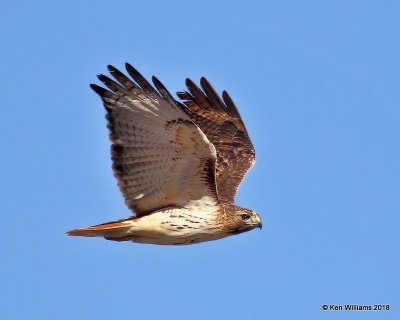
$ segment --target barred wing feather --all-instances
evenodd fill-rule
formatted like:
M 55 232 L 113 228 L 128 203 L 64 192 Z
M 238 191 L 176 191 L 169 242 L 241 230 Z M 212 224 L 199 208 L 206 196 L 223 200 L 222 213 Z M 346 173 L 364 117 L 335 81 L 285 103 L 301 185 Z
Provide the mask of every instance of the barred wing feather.
M 191 79 L 186 79 L 186 85 L 189 92 L 178 92 L 177 95 L 184 102 L 180 106 L 192 120 L 206 135 L 212 144 L 215 146 L 217 154 L 216 175 L 217 190 L 219 199 L 222 203 L 233 203 L 238 188 L 245 175 L 255 163 L 255 151 L 243 121 L 237 108 L 228 93 L 224 91 L 221 98 L 205 78 L 200 78 L 201 90 Z
M 171 206 L 183 207 L 191 205 L 195 201 L 201 201 L 205 199 L 212 203 L 218 204 L 215 181 L 216 149 L 206 136 L 178 106 L 175 101 L 161 83 L 153 76 L 153 82 L 156 89 L 130 65 L 126 63 L 126 68 L 132 79 L 129 78 L 112 66 L 107 67 L 115 80 L 103 75 L 97 76 L 108 89 L 92 84 L 92 89 L 101 96 L 107 112 L 108 127 L 110 131 L 111 149 L 114 174 L 128 207 L 135 212 L 137 216 L 142 216 L 164 207 Z

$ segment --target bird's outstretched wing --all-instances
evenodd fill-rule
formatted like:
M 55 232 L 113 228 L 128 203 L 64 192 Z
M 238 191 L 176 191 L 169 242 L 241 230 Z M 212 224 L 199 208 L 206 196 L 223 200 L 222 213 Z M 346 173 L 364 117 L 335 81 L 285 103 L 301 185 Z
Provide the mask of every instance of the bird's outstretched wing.
M 247 172 L 255 164 L 255 151 L 242 119 L 236 106 L 227 92 L 223 90 L 222 100 L 204 76 L 200 81 L 201 89 L 190 79 L 186 79 L 186 85 L 189 91 L 176 93 L 183 103 L 182 109 L 189 115 L 191 119 L 205 134 L 211 143 L 215 146 L 217 153 L 216 177 L 218 196 L 221 202 L 233 203 L 239 185 Z
M 183 207 L 192 205 L 196 201 L 206 201 L 217 204 L 218 200 L 216 192 L 215 174 L 216 152 L 215 148 L 205 135 L 179 107 L 177 103 L 161 83 L 154 77 L 152 78 L 155 88 L 135 69 L 130 65 L 126 63 L 126 70 L 133 79 L 129 78 L 112 66 L 108 66 L 109 71 L 116 81 L 104 75 L 97 76 L 109 90 L 94 84 L 90 86 L 102 99 L 107 112 L 108 127 L 110 131 L 111 150 L 114 174 L 117 179 L 119 187 L 125 198 L 126 205 L 138 216 L 142 216 L 164 207 L 171 206 Z

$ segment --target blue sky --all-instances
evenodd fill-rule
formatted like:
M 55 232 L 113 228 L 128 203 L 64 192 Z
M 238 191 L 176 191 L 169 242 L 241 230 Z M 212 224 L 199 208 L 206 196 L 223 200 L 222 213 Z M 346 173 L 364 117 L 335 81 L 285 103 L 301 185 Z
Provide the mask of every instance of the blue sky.
M 2 119 L 0 140 L 2 147 L 0 185 L 1 258 L 0 319 L 263 319 L 394 319 L 400 316 L 399 246 L 400 80 L 400 4 L 395 1 L 200 1 L 76 1 L 5 1 L 0 12 Z M 257 210 L 262 216 L 265 228 L 219 241 L 184 247 L 161 247 L 64 236 L 65 230 L 129 216 L 112 175 L 107 132 L 101 102 L 88 86 L 110 63 L 121 69 L 127 60 L 147 76 L 155 75 L 173 92 L 184 89 L 184 78 L 206 76 L 218 91 L 227 89 L 240 109 L 257 151 L 257 163 L 240 188 L 237 204 Z M 391 311 L 359 312 L 321 311 L 322 304 L 390 304 Z

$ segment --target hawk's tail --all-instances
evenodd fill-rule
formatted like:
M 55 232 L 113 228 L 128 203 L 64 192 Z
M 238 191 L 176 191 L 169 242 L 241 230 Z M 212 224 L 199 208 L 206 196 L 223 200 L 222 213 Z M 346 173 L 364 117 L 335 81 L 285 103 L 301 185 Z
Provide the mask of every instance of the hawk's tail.
M 123 241 L 131 240 L 131 237 L 127 234 L 132 225 L 131 225 L 130 221 L 134 219 L 127 219 L 116 221 L 114 221 L 84 228 L 75 229 L 67 231 L 66 234 L 70 236 L 77 236 L 92 237 L 101 236 L 106 238 L 110 240 Z

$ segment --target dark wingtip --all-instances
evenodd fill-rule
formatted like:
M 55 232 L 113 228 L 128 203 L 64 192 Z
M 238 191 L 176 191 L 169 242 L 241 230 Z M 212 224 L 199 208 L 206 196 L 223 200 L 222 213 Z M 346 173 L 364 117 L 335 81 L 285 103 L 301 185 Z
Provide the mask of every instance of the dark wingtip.
M 212 88 L 212 87 L 209 81 L 203 76 L 200 79 L 200 84 L 203 89 L 203 90 L 208 87 L 208 88 Z
M 139 74 L 140 76 L 140 74 L 137 69 L 133 67 L 130 63 L 126 62 L 125 65 L 126 70 L 129 72 L 131 72 L 135 74 Z
M 185 81 L 185 85 L 188 87 L 192 86 L 196 86 L 196 85 L 193 80 L 189 79 L 191 78 L 186 78 Z
M 107 65 L 107 68 L 109 72 L 113 72 L 118 71 L 113 65 Z
M 233 101 L 229 94 L 226 90 L 223 90 L 222 95 L 223 101 L 224 99 L 225 104 L 232 103 L 233 105 Z
M 104 82 L 108 79 L 110 79 L 108 77 L 103 74 L 98 74 L 97 77 L 100 81 Z
M 165 87 L 162 83 L 156 76 L 152 76 L 152 81 L 155 86 L 158 90 L 164 99 L 165 99 L 170 103 L 174 104 L 175 103 L 175 99 L 174 98 Z
M 153 75 L 151 78 L 153 83 L 156 87 L 157 88 L 160 90 L 161 89 L 165 89 L 165 88 L 158 78 L 157 77 Z
M 91 89 L 93 90 L 101 97 L 103 101 L 103 105 L 107 112 L 111 112 L 109 111 L 111 110 L 109 106 L 107 106 L 106 101 L 105 103 L 104 99 L 110 92 L 102 87 L 95 84 L 90 84 Z
M 167 90 L 163 84 L 161 82 L 156 76 L 152 76 L 152 78 L 151 78 L 153 83 L 158 89 L 162 89 L 167 91 Z
M 108 91 L 102 87 L 95 84 L 90 84 L 91 89 L 95 91 L 99 96 L 103 97 L 104 95 L 104 94 Z

